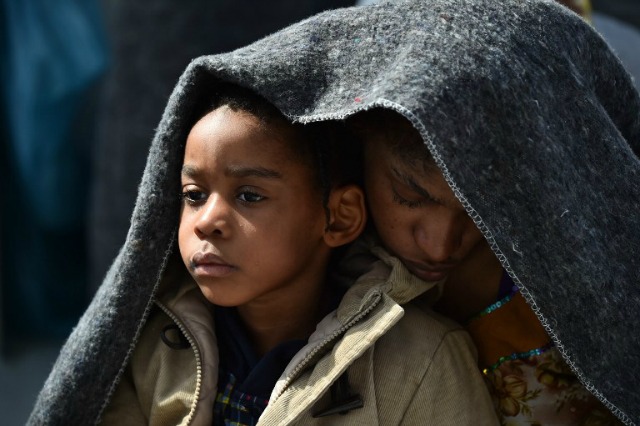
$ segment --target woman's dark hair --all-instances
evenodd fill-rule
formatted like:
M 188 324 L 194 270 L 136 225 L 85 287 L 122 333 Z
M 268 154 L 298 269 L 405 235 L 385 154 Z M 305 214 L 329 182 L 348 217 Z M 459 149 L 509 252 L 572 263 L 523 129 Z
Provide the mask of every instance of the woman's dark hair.
M 420 134 L 404 116 L 392 110 L 381 108 L 375 108 L 370 110 L 357 113 L 348 120 L 349 126 L 353 131 L 363 142 L 375 138 L 384 138 L 393 155 L 404 163 L 413 167 L 421 167 L 426 173 L 439 170 L 431 154 L 425 144 Z

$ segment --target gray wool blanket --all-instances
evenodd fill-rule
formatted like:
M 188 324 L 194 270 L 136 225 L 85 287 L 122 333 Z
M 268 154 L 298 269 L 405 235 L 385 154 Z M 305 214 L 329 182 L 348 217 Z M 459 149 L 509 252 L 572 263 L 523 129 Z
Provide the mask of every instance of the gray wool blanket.
M 640 319 L 640 101 L 629 75 L 599 35 L 576 15 L 547 0 L 409 0 L 331 11 L 315 16 L 232 53 L 198 58 L 191 63 L 175 87 L 153 141 L 127 239 L 88 310 L 66 343 L 36 403 L 29 424 L 79 425 L 96 423 L 125 366 L 147 314 L 160 277 L 175 248 L 174 236 L 179 218 L 179 177 L 183 147 L 196 102 L 217 81 L 235 82 L 258 91 L 294 120 L 305 122 L 344 118 L 373 106 L 395 109 L 413 122 L 456 195 L 476 223 L 573 370 L 588 389 L 628 425 L 640 421 L 640 339 L 636 326 Z

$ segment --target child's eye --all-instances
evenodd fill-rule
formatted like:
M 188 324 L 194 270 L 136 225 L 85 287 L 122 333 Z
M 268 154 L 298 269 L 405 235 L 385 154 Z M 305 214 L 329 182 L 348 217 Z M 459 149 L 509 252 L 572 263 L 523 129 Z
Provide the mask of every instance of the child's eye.
M 206 200 L 207 196 L 204 192 L 196 190 L 186 190 L 181 193 L 181 197 L 187 204 L 194 205 L 198 204 Z
M 255 192 L 251 191 L 246 191 L 246 190 L 237 194 L 236 198 L 242 202 L 245 203 L 256 203 L 261 201 L 267 198 Z

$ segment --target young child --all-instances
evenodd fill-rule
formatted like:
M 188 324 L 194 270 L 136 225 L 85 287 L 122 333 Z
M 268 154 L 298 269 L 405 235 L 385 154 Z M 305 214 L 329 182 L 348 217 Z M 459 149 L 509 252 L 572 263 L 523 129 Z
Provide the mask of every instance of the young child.
M 354 241 L 365 225 L 364 195 L 355 183 L 359 176 L 357 145 L 338 122 L 292 126 L 274 107 L 256 95 L 239 87 L 223 86 L 213 90 L 212 103 L 198 113 L 186 139 L 181 175 L 181 211 L 177 242 L 183 265 L 175 264 L 160 283 L 154 307 L 135 346 L 132 358 L 103 417 L 103 424 L 121 424 L 126 421 L 153 424 L 325 424 L 414 424 L 417 418 L 426 425 L 453 421 L 457 424 L 478 424 L 472 413 L 483 413 L 483 423 L 492 424 L 490 400 L 475 366 L 474 352 L 466 333 L 426 309 L 410 304 L 403 309 L 398 306 L 425 292 L 438 292 L 437 283 L 420 282 L 380 248 L 371 247 L 366 264 L 373 268 L 347 290 L 326 274 L 334 249 Z M 397 351 L 397 345 L 427 331 L 431 337 L 407 351 Z

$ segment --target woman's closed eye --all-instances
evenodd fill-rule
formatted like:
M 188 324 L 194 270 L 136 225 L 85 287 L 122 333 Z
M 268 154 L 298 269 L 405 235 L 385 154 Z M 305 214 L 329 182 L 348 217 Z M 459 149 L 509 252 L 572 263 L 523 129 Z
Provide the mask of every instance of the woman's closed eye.
M 423 199 L 410 200 L 401 196 L 397 191 L 393 190 L 393 201 L 398 204 L 410 208 L 417 208 L 421 207 L 424 203 Z
M 398 204 L 410 208 L 418 208 L 428 204 L 438 204 L 437 200 L 425 194 L 418 194 L 413 191 L 400 191 L 396 189 L 396 187 L 392 186 L 393 201 Z
M 441 202 L 432 196 L 423 186 L 419 185 L 411 175 L 402 172 L 394 168 L 390 182 L 390 186 L 394 202 L 400 205 L 410 208 L 418 208 L 425 205 L 436 204 L 441 204 Z

